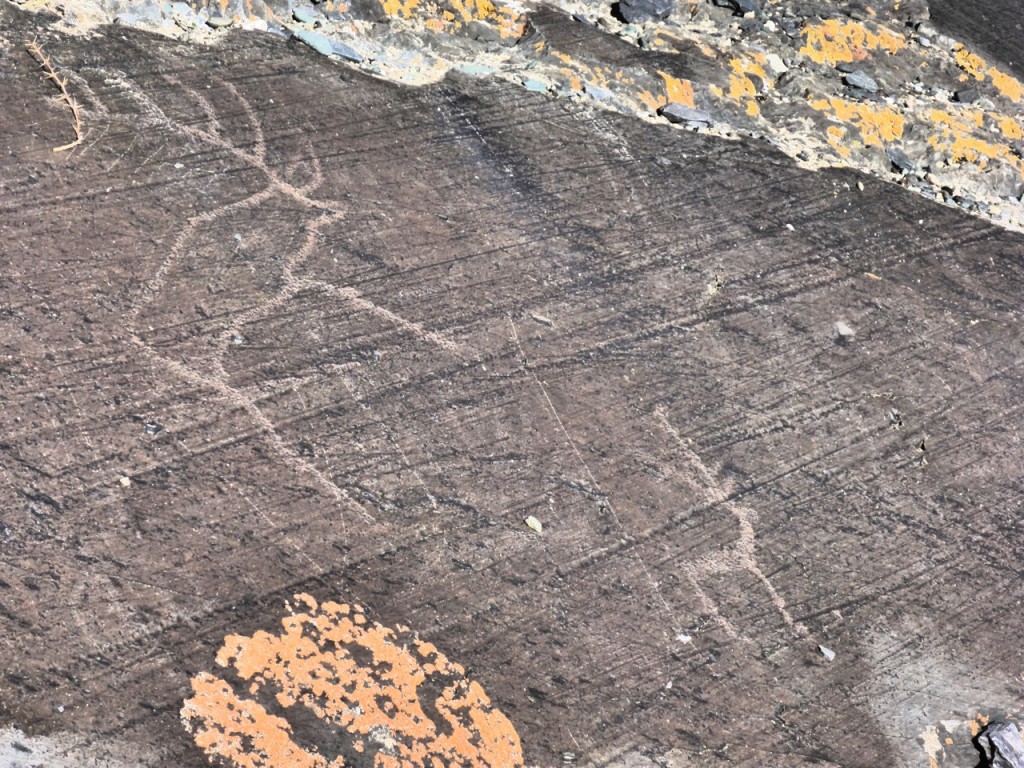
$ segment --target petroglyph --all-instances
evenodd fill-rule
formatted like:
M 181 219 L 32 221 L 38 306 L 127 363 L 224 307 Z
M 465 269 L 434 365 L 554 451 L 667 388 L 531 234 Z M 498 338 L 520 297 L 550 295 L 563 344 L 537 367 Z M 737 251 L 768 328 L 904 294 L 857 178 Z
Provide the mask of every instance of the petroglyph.
M 551 399 L 546 386 L 531 368 L 513 319 L 508 315 L 508 320 L 511 330 L 512 338 L 522 363 L 523 370 L 528 373 L 541 393 L 547 408 L 555 422 L 560 434 L 570 448 L 590 482 L 592 488 L 605 497 L 605 506 L 616 527 L 624 534 L 628 534 L 611 500 L 600 489 L 601 487 L 575 442 L 567 430 Z M 661 607 L 672 628 L 673 636 L 680 627 L 679 621 L 674 611 L 664 596 L 645 562 L 639 554 L 634 551 L 633 556 Z
M 317 248 L 327 227 L 343 221 L 348 213 L 347 201 L 314 197 L 325 183 L 319 161 L 310 150 L 309 180 L 299 186 L 288 180 L 267 160 L 267 143 L 259 117 L 249 102 L 230 81 L 217 82 L 246 120 L 245 143 L 230 139 L 211 99 L 167 76 L 165 82 L 197 104 L 205 120 L 193 122 L 172 119 L 162 107 L 125 76 L 119 81 L 149 120 L 190 137 L 201 146 L 223 150 L 242 164 L 242 168 L 261 173 L 267 186 L 249 196 L 194 215 L 184 223 L 166 258 L 146 283 L 130 316 L 131 339 L 152 362 L 202 390 L 211 390 L 226 407 L 245 412 L 279 460 L 310 480 L 334 503 L 368 520 L 373 518 L 321 468 L 283 439 L 260 402 L 275 386 L 262 383 L 245 386 L 235 384 L 225 365 L 233 347 L 245 339 L 244 329 L 309 296 L 324 295 L 449 353 L 459 353 L 458 343 L 364 297 L 352 286 L 335 284 L 299 274 L 300 270 Z M 163 295 L 177 302 L 200 258 L 230 258 L 230 248 L 209 251 L 204 239 L 228 216 L 247 213 L 254 219 L 261 205 L 284 198 L 293 203 L 301 222 L 302 244 L 277 256 L 270 275 L 260 274 L 262 298 L 258 302 L 224 306 L 211 322 L 197 323 L 200 333 L 193 332 L 186 338 L 175 337 L 171 327 L 151 327 L 148 322 Z M 300 381 L 325 374 L 320 372 Z
M 704 504 L 720 506 L 732 515 L 738 527 L 738 537 L 731 546 L 682 562 L 682 571 L 702 606 L 731 638 L 739 638 L 742 634 L 735 624 L 722 615 L 716 603 L 700 584 L 709 577 L 743 570 L 754 576 L 763 587 L 772 605 L 782 617 L 785 624 L 800 635 L 808 634 L 807 628 L 793 618 L 784 600 L 760 566 L 757 557 L 755 522 L 759 519 L 757 511 L 732 501 L 715 475 L 694 451 L 689 447 L 661 409 L 655 409 L 654 415 L 662 429 L 674 439 L 682 456 L 685 471 L 679 472 L 674 476 L 697 492 Z

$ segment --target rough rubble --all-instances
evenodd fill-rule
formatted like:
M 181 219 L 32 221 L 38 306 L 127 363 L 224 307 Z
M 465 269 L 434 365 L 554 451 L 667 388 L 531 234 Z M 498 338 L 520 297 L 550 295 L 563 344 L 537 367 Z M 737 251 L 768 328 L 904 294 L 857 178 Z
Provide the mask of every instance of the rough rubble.
M 1024 112 L 1024 86 L 1003 67 L 991 63 L 930 24 L 924 0 L 882 0 L 875 2 L 808 0 L 623 0 L 617 3 L 575 2 L 494 4 L 489 0 L 324 0 L 306 3 L 289 0 L 233 0 L 177 2 L 150 0 L 27 0 L 22 6 L 58 13 L 63 30 L 83 32 L 105 23 L 124 24 L 207 44 L 237 28 L 293 37 L 316 52 L 391 81 L 417 85 L 438 80 L 450 72 L 504 80 L 552 98 L 589 102 L 602 108 L 728 138 L 746 136 L 771 143 L 807 167 L 851 167 L 888 180 L 941 203 L 956 206 L 1011 229 L 1024 230 Z

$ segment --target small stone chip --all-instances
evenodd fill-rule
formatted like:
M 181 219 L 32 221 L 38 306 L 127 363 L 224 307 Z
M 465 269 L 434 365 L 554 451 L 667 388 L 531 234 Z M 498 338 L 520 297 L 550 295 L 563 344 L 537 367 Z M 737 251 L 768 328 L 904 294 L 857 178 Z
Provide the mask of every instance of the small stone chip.
M 711 115 L 704 111 L 693 108 L 677 102 L 671 102 L 660 109 L 659 114 L 674 123 L 686 123 L 709 124 L 712 122 Z
M 904 173 L 913 173 L 916 169 L 916 165 L 912 159 L 903 151 L 895 147 L 890 147 L 885 150 L 891 164 Z
M 524 519 L 524 523 L 530 528 L 540 535 L 543 531 L 543 526 L 541 522 L 535 517 L 531 515 Z
M 131 479 L 126 476 L 121 476 L 118 481 L 121 486 L 126 488 L 131 486 Z
M 837 336 L 843 339 L 851 339 L 856 335 L 854 330 L 846 323 L 842 321 L 836 321 L 833 326 Z
M 845 83 L 849 86 L 860 89 L 869 93 L 876 93 L 878 90 L 878 86 L 874 79 L 862 70 L 858 69 L 845 75 L 843 79 Z
M 835 651 L 829 648 L 819 644 L 818 648 L 827 661 L 831 662 L 835 659 L 836 655 Z

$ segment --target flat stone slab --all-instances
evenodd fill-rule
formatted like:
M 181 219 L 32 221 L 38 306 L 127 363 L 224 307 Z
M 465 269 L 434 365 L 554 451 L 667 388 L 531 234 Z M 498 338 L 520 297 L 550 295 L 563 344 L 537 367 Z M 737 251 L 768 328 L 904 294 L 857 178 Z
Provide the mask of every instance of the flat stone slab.
M 460 74 L 418 89 L 379 80 L 283 36 L 232 33 L 210 48 L 105 26 L 90 39 L 61 36 L 40 18 L 0 5 L 0 227 L 4 268 L 0 273 L 0 607 L 5 623 L 0 716 L 0 755 L 73 755 L 77 764 L 176 766 L 236 765 L 259 749 L 264 766 L 289 764 L 278 747 L 355 765 L 378 754 L 467 765 L 753 766 L 975 764 L 972 737 L 990 720 L 1019 723 L 1021 509 L 1022 237 L 850 170 L 808 171 L 756 141 L 726 141 Z M 35 36 L 57 64 L 81 110 L 85 138 L 72 151 L 53 153 L 73 138 L 70 112 L 21 44 Z M 316 687 L 351 699 L 315 699 Z

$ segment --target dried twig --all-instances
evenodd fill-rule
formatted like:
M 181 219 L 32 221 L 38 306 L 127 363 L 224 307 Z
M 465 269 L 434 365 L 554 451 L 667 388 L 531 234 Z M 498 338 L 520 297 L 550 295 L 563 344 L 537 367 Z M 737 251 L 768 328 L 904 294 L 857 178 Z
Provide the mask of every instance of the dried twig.
M 57 74 L 50 59 L 41 46 L 36 40 L 25 41 L 25 46 L 28 51 L 40 64 L 45 74 L 46 79 L 53 81 L 60 91 L 62 98 L 71 111 L 73 118 L 73 127 L 76 137 L 75 141 L 65 145 L 53 148 L 54 153 L 69 150 L 81 143 L 83 139 L 81 115 L 78 103 L 72 98 L 67 89 L 68 79 Z

